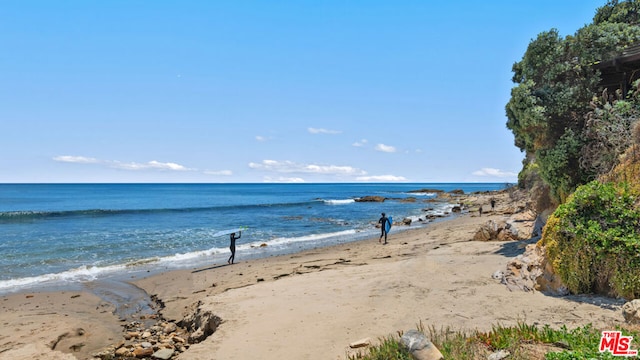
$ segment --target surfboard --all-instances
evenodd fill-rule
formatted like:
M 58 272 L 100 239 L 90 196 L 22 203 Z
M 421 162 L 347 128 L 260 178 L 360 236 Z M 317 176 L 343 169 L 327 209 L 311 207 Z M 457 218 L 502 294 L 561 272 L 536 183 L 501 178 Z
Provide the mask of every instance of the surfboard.
M 392 225 L 392 217 L 390 216 L 388 217 L 388 221 L 385 225 L 385 232 L 389 232 L 390 229 Z
M 231 234 L 232 233 L 236 233 L 242 231 L 244 231 L 248 229 L 248 227 L 244 226 L 242 227 L 236 228 L 219 231 L 212 235 L 214 237 Z

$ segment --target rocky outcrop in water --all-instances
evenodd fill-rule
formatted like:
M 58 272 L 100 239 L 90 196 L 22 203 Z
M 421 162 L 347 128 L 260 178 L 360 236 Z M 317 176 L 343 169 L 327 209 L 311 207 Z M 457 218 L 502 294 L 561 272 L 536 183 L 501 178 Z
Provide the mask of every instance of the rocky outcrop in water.
M 364 196 L 364 197 L 353 199 L 357 202 L 384 202 L 386 198 L 381 196 Z

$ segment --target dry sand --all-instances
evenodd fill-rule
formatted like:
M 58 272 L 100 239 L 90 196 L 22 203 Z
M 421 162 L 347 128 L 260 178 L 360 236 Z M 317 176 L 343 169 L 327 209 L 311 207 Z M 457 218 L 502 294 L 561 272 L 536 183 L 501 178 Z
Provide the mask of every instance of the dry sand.
M 196 310 L 212 313 L 223 319 L 215 333 L 180 355 L 177 359 L 346 359 L 350 343 L 365 338 L 376 342 L 379 338 L 414 328 L 420 322 L 426 326 L 488 330 L 495 324 L 512 325 L 518 323 L 578 326 L 590 323 L 597 327 L 610 328 L 623 322 L 619 301 L 591 296 L 552 297 L 539 292 L 528 293 L 509 290 L 491 275 L 504 268 L 508 260 L 525 251 L 522 242 L 477 242 L 471 240 L 480 225 L 490 219 L 501 219 L 504 215 L 489 213 L 488 196 L 472 199 L 485 204 L 485 215 L 478 217 L 477 212 L 464 214 L 453 219 L 434 223 L 425 228 L 390 235 L 388 245 L 382 245 L 375 239 L 276 257 L 240 262 L 233 265 L 217 264 L 201 269 L 173 271 L 134 281 L 136 285 L 159 297 L 166 305 L 161 314 L 167 319 L 177 321 Z M 2 297 L 2 328 L 0 332 L 0 359 L 75 359 L 49 347 L 64 333 L 56 349 L 70 353 L 68 347 L 83 341 L 86 349 L 73 353 L 82 360 L 93 350 L 121 340 L 117 320 L 99 299 L 87 293 L 34 293 Z M 508 205 L 505 197 L 498 201 L 498 209 Z

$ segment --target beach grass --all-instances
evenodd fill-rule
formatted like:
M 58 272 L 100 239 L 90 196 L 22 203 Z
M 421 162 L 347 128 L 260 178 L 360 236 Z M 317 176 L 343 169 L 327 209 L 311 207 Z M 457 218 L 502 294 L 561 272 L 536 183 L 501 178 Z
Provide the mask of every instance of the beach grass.
M 557 360 L 600 359 L 616 359 L 610 352 L 599 353 L 599 346 L 602 330 L 613 330 L 611 329 L 596 329 L 590 324 L 570 329 L 564 325 L 559 328 L 553 328 L 549 325 L 539 326 L 521 322 L 513 326 L 494 325 L 490 331 L 466 331 L 454 330 L 449 327 L 439 328 L 433 326 L 425 327 L 422 323 L 418 324 L 418 329 L 429 337 L 446 359 L 466 360 L 487 359 L 489 355 L 502 350 L 509 353 L 508 359 L 534 359 Z M 348 356 L 348 360 L 374 360 L 382 359 L 395 360 L 414 359 L 402 345 L 400 341 L 401 333 L 381 339 L 379 344 L 357 354 Z M 638 349 L 638 329 L 615 328 L 626 336 L 633 336 L 632 349 Z

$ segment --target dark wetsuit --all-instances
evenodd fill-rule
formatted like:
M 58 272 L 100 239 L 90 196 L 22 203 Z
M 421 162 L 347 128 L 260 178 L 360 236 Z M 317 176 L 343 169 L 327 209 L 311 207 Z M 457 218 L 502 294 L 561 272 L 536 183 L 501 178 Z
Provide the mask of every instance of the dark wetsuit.
M 236 248 L 235 241 L 241 237 L 241 232 L 239 232 L 237 237 L 236 237 L 235 233 L 230 234 L 230 247 L 231 255 L 228 260 L 229 265 L 230 264 L 233 264 L 235 258 L 235 254 Z
M 387 242 L 387 236 L 386 225 L 389 221 L 389 220 L 386 216 L 382 216 L 379 220 L 378 223 L 381 224 L 381 235 L 379 241 L 379 243 L 384 235 L 385 241 L 385 245 Z

